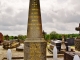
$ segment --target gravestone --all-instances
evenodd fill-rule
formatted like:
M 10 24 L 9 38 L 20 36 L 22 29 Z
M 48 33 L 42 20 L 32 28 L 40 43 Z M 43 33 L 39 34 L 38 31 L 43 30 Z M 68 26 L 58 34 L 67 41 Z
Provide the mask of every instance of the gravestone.
M 3 35 L 0 31 L 0 43 L 4 42 L 3 41 Z
M 27 38 L 24 43 L 24 60 L 46 60 L 46 45 L 47 45 L 43 37 L 42 28 L 41 15 L 40 7 L 40 3 L 39 0 L 30 0 L 29 6 L 29 10 L 28 21 L 27 34 Z
M 67 38 L 66 40 L 68 44 L 68 46 L 70 46 L 74 45 L 74 40 L 76 39 L 72 38 Z

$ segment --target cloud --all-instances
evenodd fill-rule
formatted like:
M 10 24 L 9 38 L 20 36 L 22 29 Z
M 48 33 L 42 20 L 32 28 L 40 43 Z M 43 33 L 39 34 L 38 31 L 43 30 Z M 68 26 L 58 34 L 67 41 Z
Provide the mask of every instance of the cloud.
M 46 13 L 42 13 L 42 17 L 41 15 L 42 19 L 42 21 L 43 23 L 52 22 L 52 18 L 47 14 Z
M 41 8 L 41 12 L 42 20 L 43 30 L 47 32 L 48 33 L 52 32 L 50 31 L 55 31 L 59 33 L 78 33 L 75 31 L 75 27 L 79 26 L 78 25 L 79 22 L 80 24 L 80 3 L 79 5 L 80 0 L 73 0 L 75 1 L 71 0 L 40 0 L 41 4 L 40 2 Z M 1 11 L 0 18 L 0 31 L 5 34 L 14 35 L 22 34 L 26 34 L 27 28 L 28 15 L 29 5 L 29 0 L 1 0 L 1 7 L 0 5 L 1 10 L 0 11 Z
M 14 10 L 13 12 L 13 8 L 9 7 L 4 11 L 8 14 L 13 14 Z

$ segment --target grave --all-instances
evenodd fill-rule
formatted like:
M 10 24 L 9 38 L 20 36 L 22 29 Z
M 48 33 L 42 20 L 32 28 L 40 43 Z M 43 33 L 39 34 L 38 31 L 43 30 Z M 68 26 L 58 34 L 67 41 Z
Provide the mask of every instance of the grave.
M 20 44 L 20 46 L 16 47 L 16 51 L 23 51 L 24 47 L 24 44 Z
M 76 38 L 74 44 L 75 42 L 75 49 L 79 51 L 80 51 L 80 24 L 79 22 L 79 27 L 76 27 L 75 30 L 79 31 L 79 36 Z
M 69 46 L 73 46 L 74 44 L 74 42 L 75 38 L 67 38 L 66 40 Z
M 64 55 L 64 60 L 73 60 L 74 56 L 74 55 L 78 55 L 80 58 L 80 52 L 65 52 Z
M 4 40 L 3 45 L 4 50 L 5 49 L 14 48 L 18 47 L 20 44 L 20 43 L 14 40 Z
M 30 1 L 29 8 L 28 22 L 27 33 L 27 38 L 24 42 L 24 60 L 46 60 L 46 46 L 47 44 L 43 37 L 42 28 L 41 15 L 40 4 L 40 0 L 28 0 Z
M 54 40 L 56 41 L 52 40 L 51 41 L 51 45 L 53 45 L 54 46 L 55 44 L 58 50 L 59 53 L 61 50 L 61 45 L 62 41 L 60 40 Z M 68 51 L 68 43 L 66 42 L 65 43 L 67 49 L 65 50 Z
M 56 46 L 58 50 L 59 55 L 60 54 L 64 54 L 64 51 L 68 51 L 68 43 L 65 41 L 64 36 L 63 34 L 62 36 L 62 40 L 51 40 L 51 42 L 50 49 L 51 47 L 50 51 L 53 47 L 54 49 L 54 46 Z
M 63 53 L 67 51 L 67 49 L 68 45 L 67 47 L 65 43 L 64 35 L 62 35 L 62 37 L 61 48 L 60 53 L 65 54 Z

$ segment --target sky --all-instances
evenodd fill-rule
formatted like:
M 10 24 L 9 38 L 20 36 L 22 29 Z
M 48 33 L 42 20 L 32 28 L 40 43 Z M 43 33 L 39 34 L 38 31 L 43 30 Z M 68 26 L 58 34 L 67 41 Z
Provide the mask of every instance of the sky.
M 42 19 L 42 26 L 43 30 L 47 33 L 49 33 L 53 31 L 57 31 L 55 32 L 62 34 L 68 34 L 77 33 L 79 32 L 75 30 L 75 27 L 78 27 L 80 22 L 80 0 L 40 0 L 41 15 Z M 28 17 L 29 5 L 29 1 L 31 0 L 0 0 L 0 32 L 4 35 L 11 35 L 15 36 L 16 34 L 16 36 L 20 34 L 21 35 L 27 35 L 27 25 Z

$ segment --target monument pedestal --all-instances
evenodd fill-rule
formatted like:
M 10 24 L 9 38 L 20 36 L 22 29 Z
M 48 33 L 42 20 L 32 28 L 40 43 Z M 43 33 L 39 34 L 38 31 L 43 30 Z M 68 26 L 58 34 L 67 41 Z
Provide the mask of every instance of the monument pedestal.
M 47 45 L 45 41 L 46 40 L 41 39 L 37 39 L 29 38 L 31 39 L 27 39 L 24 43 L 24 60 L 46 60 L 46 45 Z
M 75 43 L 75 49 L 79 51 L 80 51 L 80 38 L 77 38 L 74 43 Z

